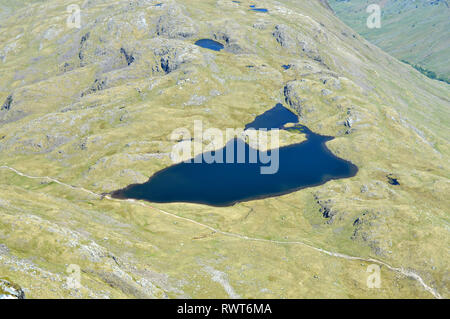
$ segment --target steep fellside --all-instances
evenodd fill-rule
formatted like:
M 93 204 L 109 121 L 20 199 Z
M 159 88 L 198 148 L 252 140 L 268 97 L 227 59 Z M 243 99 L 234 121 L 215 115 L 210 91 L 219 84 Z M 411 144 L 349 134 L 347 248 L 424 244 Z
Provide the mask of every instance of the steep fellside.
M 368 40 L 399 59 L 426 70 L 431 77 L 438 78 L 450 82 L 450 66 L 448 62 L 450 55 L 450 38 L 449 34 L 450 24 L 450 6 L 448 0 L 395 1 L 391 0 L 379 1 L 357 0 L 328 0 L 329 3 L 333 8 L 337 16 Z M 379 4 L 381 9 L 381 28 L 368 28 L 366 22 L 369 15 L 366 10 L 369 5 L 374 3 Z

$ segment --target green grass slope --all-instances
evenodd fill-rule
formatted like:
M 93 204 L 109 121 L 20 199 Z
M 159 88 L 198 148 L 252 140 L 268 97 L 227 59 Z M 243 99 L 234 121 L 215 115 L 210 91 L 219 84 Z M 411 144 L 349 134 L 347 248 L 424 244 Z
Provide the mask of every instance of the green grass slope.
M 268 14 L 249 11 L 249 0 L 239 4 L 226 0 L 120 0 L 93 0 L 82 2 L 82 29 L 67 29 L 67 7 L 73 0 L 52 0 L 43 2 L 31 1 L 2 20 L 0 31 L 0 255 L 0 278 L 23 290 L 27 298 L 214 298 L 326 298 L 418 298 L 449 297 L 448 269 L 450 165 L 449 160 L 450 90 L 447 84 L 431 80 L 366 41 L 339 20 L 321 1 L 258 1 L 258 6 L 269 9 Z M 160 204 L 115 200 L 101 195 L 148 179 L 152 174 L 172 164 L 170 153 L 176 142 L 169 138 L 174 129 L 185 127 L 192 130 L 194 120 L 202 120 L 205 127 L 239 128 L 280 101 L 299 114 L 301 123 L 318 133 L 337 136 L 327 145 L 335 154 L 356 164 L 360 169 L 356 177 L 334 181 L 286 195 L 247 202 L 221 208 L 182 203 Z M 373 290 L 367 286 L 367 267 L 374 262 L 381 266 L 381 287 Z M 81 268 L 81 288 L 74 289 L 67 285 L 67 267 L 73 263 Z M 213 38 L 226 45 L 219 53 L 193 45 L 200 38 Z M 284 144 L 304 140 L 302 133 L 282 133 Z M 399 179 L 400 185 L 390 185 L 388 175 Z M 291 64 L 290 70 L 283 70 L 282 64 Z
M 328 2 L 335 12 L 337 16 L 364 37 L 390 54 L 415 66 L 426 74 L 450 83 L 450 38 L 449 34 L 450 24 L 450 6 L 448 0 L 392 1 L 394 0 L 380 1 L 354 0 L 329 0 Z M 373 3 L 379 4 L 382 11 L 381 28 L 368 29 L 366 22 L 370 13 L 366 13 L 366 8 Z

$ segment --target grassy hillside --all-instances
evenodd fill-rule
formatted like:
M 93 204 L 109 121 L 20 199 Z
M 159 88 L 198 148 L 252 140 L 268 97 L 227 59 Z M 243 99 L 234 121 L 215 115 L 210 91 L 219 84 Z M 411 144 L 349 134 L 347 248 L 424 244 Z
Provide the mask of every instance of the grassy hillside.
M 353 0 L 329 0 L 330 5 L 339 17 L 360 34 L 373 43 L 399 59 L 406 61 L 430 77 L 450 83 L 450 38 L 449 34 L 450 24 L 450 8 L 448 0 L 437 0 L 395 1 L 391 0 L 383 1 Z M 366 8 L 373 3 L 380 4 L 382 15 L 380 28 L 369 29 L 366 24 L 367 17 Z
M 92 0 L 83 2 L 81 29 L 68 29 L 66 8 L 74 0 L 51 0 L 43 2 L 32 1 L 10 14 L 0 27 L 0 218 L 0 278 L 23 290 L 27 298 L 174 298 L 178 297 L 341 298 L 418 298 L 449 297 L 448 265 L 449 185 L 450 88 L 447 84 L 433 81 L 364 40 L 343 23 L 320 1 L 258 1 L 258 7 L 269 9 L 267 13 L 249 11 L 250 1 L 206 0 Z M 172 130 L 183 127 L 193 130 L 193 120 L 202 120 L 206 127 L 228 128 L 241 127 L 280 101 L 299 114 L 301 123 L 318 133 L 337 136 L 326 145 L 338 156 L 351 161 L 359 167 L 358 175 L 278 197 L 256 200 L 224 208 L 182 203 L 162 204 L 114 200 L 104 194 L 147 179 L 154 173 L 171 165 Z M 381 289 L 367 287 L 367 268 L 372 262 L 381 266 Z M 67 268 L 71 263 L 81 267 L 81 289 L 67 286 Z M 225 45 L 224 51 L 216 52 L 194 46 L 196 39 L 213 38 Z M 303 141 L 302 133 L 283 133 L 285 141 Z M 389 177 L 396 178 L 401 185 L 391 185 Z M 1 2 L 3 10 L 9 10 L 9 2 Z

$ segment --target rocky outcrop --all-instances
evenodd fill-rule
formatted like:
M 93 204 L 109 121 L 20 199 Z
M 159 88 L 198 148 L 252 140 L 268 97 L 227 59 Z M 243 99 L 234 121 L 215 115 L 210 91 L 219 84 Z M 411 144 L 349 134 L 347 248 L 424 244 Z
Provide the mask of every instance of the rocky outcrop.
M 6 111 L 10 110 L 11 106 L 13 102 L 13 96 L 11 95 L 9 95 L 6 99 L 0 110 L 6 110 Z
M 81 94 L 82 97 L 102 90 L 105 88 L 107 79 L 106 78 L 104 79 L 96 79 L 90 88 Z
M 304 81 L 299 80 L 301 81 L 291 81 L 286 84 L 283 90 L 285 101 L 289 106 L 296 110 L 300 117 L 301 116 L 302 116 L 304 112 L 305 105 L 306 99 L 301 96 L 300 92 L 305 88 L 305 84 Z
M 313 43 L 313 41 L 307 39 L 303 39 L 298 42 L 302 52 L 304 52 L 306 56 L 313 60 L 317 62 L 323 63 L 323 58 L 319 55 L 318 51 Z
M 383 255 L 387 252 L 381 248 L 382 243 L 377 237 L 376 230 L 381 223 L 382 223 L 381 218 L 382 213 L 380 212 L 364 211 L 360 217 L 356 218 L 353 222 L 354 231 L 351 237 L 352 240 L 360 242 L 370 247 L 376 255 Z
M 99 28 L 95 28 L 83 35 L 81 38 L 78 51 L 79 66 L 82 67 L 89 65 L 95 64 L 99 66 L 99 71 L 104 73 L 123 68 L 129 66 L 136 61 L 136 56 L 133 51 L 137 46 L 136 39 L 130 38 L 128 40 L 127 47 L 123 46 L 121 41 L 111 34 L 113 31 L 105 34 L 105 32 Z M 118 28 L 121 25 L 118 23 L 113 25 Z
M 190 52 L 189 54 L 189 49 L 185 47 L 181 41 L 173 40 L 156 39 L 153 43 L 152 41 L 153 51 L 158 64 L 159 61 L 159 66 L 156 67 L 162 72 L 166 74 L 170 73 L 176 70 L 183 64 L 187 63 L 195 58 Z
M 319 210 L 324 218 L 328 219 L 327 224 L 332 224 L 335 218 L 335 217 L 338 213 L 338 211 L 332 208 L 333 200 L 329 199 L 321 200 L 317 194 L 316 195 L 315 193 L 314 198 L 316 202 L 320 207 Z
M 182 39 L 189 38 L 193 37 L 196 33 L 196 28 L 190 18 L 181 13 L 179 8 L 172 6 L 162 15 L 158 19 L 156 25 L 156 35 L 174 39 Z
M 0 299 L 25 299 L 25 294 L 23 290 L 16 284 L 12 283 L 8 280 L 0 278 Z
M 296 52 L 301 53 L 309 58 L 318 62 L 322 62 L 322 57 L 320 56 L 316 47 L 314 44 L 315 40 L 311 39 L 307 34 L 302 33 L 298 34 L 289 27 L 283 24 L 275 25 L 274 32 L 273 30 L 272 35 L 275 39 L 283 48 Z
M 89 38 L 90 36 L 90 32 L 87 32 L 86 34 L 81 37 L 80 43 L 80 47 L 78 55 L 80 62 L 80 66 L 84 66 L 85 65 L 84 61 L 85 55 L 84 53 L 86 42 Z
M 240 44 L 239 45 L 238 37 L 235 33 L 231 28 L 226 28 L 223 30 L 217 31 L 213 34 L 213 38 L 216 40 L 220 42 L 224 42 L 225 43 L 224 48 L 225 51 L 235 54 L 239 54 L 244 52 L 244 50 Z
M 275 39 L 282 47 L 291 49 L 296 47 L 297 44 L 295 38 L 292 34 L 292 30 L 288 27 L 285 25 L 276 25 L 274 30 L 272 34 Z
M 358 112 L 357 112 L 352 108 L 348 108 L 346 113 L 347 117 L 343 123 L 343 124 L 346 128 L 345 134 L 349 134 L 353 132 L 355 129 L 354 127 L 355 123 L 359 122 L 360 120 L 360 116 Z
M 396 186 L 396 185 L 400 185 L 399 180 L 398 182 L 398 177 L 396 177 L 396 176 L 392 174 L 389 174 L 386 176 L 388 180 L 389 185 L 390 184 Z
M 128 66 L 132 64 L 135 60 L 134 56 L 131 54 L 127 53 L 127 51 L 122 47 L 120 50 L 121 54 L 122 53 L 126 60 Z

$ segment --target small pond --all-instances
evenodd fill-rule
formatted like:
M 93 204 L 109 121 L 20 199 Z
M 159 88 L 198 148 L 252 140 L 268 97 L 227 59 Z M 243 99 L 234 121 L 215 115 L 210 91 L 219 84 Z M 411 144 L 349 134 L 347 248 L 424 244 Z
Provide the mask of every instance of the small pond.
M 216 41 L 209 39 L 202 39 L 195 42 L 195 45 L 200 46 L 200 47 L 216 51 L 219 51 L 223 49 L 224 47 L 225 46 Z

